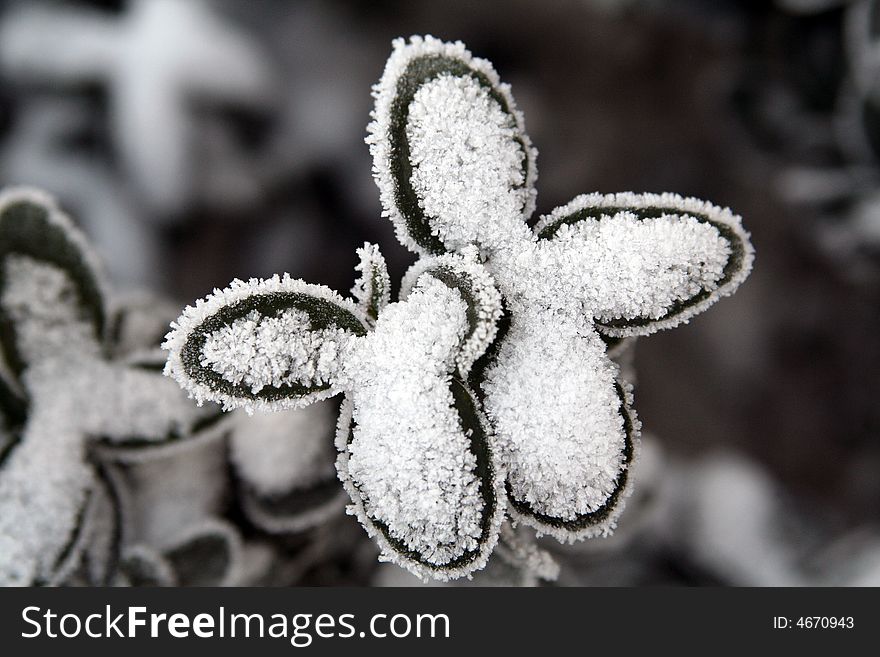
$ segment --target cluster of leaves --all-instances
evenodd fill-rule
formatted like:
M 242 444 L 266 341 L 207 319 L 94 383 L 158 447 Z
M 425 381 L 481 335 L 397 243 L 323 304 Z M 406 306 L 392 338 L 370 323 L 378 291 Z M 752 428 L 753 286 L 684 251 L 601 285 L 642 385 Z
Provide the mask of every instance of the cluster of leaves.
M 185 309 L 162 346 L 170 352 L 166 369 L 199 403 L 208 400 L 251 411 L 295 409 L 344 392 L 337 428 L 337 472 L 352 501 L 349 509 L 381 547 L 383 556 L 421 577 L 444 580 L 468 576 L 485 566 L 508 517 L 566 542 L 611 533 L 631 487 L 631 471 L 639 449 L 639 424 L 632 409 L 631 389 L 607 353 L 625 339 L 676 326 L 735 290 L 750 272 L 754 253 L 739 218 L 726 209 L 671 194 L 584 194 L 528 226 L 535 206 L 536 155 L 511 94 L 488 61 L 473 57 L 462 44 L 415 36 L 408 42 L 398 40 L 376 89 L 368 140 L 384 212 L 394 223 L 400 241 L 420 256 L 403 280 L 400 299 L 390 304 L 390 283 L 383 258 L 374 245 L 359 250 L 361 276 L 350 300 L 327 288 L 284 277 L 234 283 Z
M 326 405 L 278 415 L 259 423 L 239 413 L 224 417 L 216 406 L 197 408 L 174 383 L 161 375 L 166 356 L 157 348 L 169 320 L 162 320 L 161 303 L 139 297 L 116 302 L 108 293 L 97 262 L 83 236 L 49 196 L 33 189 L 13 188 L 0 193 L 0 535 L 0 584 L 119 583 L 241 583 L 250 574 L 237 528 L 217 517 L 227 491 L 218 489 L 231 470 L 239 504 L 251 524 L 268 534 L 303 532 L 342 512 L 344 498 L 332 482 L 332 414 Z

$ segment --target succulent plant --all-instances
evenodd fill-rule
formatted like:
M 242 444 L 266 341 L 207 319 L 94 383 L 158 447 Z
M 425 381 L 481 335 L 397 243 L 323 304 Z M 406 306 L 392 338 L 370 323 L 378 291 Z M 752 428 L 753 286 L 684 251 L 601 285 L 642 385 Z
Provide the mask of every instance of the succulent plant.
M 530 228 L 527 222 L 535 207 L 535 153 L 510 93 L 487 61 L 472 57 L 462 44 L 417 37 L 397 41 L 375 93 L 376 103 L 368 139 L 385 214 L 393 220 L 400 241 L 421 256 L 403 279 L 401 300 L 388 304 L 388 277 L 379 250 L 369 245 L 360 250 L 362 279 L 354 288 L 357 304 L 324 287 L 279 275 L 269 280 L 236 281 L 186 309 L 163 345 L 170 352 L 166 371 L 196 398 L 250 411 L 297 408 L 344 391 L 337 436 L 337 470 L 352 500 L 351 509 L 381 546 L 382 554 L 422 577 L 445 579 L 467 576 L 485 565 L 506 514 L 566 542 L 611 532 L 630 488 L 629 471 L 638 450 L 639 424 L 631 408 L 631 390 L 606 352 L 624 339 L 679 325 L 735 290 L 750 272 L 754 253 L 738 216 L 708 203 L 671 194 L 589 194 L 553 211 Z

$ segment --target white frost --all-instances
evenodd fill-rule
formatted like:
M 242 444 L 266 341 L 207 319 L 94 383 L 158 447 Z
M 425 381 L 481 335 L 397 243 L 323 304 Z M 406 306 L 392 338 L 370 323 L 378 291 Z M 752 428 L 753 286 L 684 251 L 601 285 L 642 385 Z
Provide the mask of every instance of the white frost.
M 477 250 L 503 296 L 511 327 L 484 379 L 485 409 L 506 452 L 512 497 L 532 507 L 521 519 L 564 541 L 604 533 L 612 530 L 630 486 L 621 486 L 638 448 L 638 423 L 617 391 L 618 369 L 610 360 L 597 331 L 616 337 L 643 335 L 680 324 L 736 289 L 751 270 L 753 252 L 739 217 L 712 204 L 671 194 L 587 194 L 541 218 L 532 231 L 526 222 L 534 207 L 535 155 L 511 95 L 488 62 L 473 58 L 461 43 L 445 43 L 431 37 L 412 37 L 409 42 L 398 39 L 374 94 L 376 101 L 368 136 L 384 213 L 393 220 L 400 242 L 424 256 L 424 251 L 406 223 L 414 208 L 397 204 L 410 196 L 394 173 L 400 165 L 412 168 L 408 182 L 431 233 L 449 251 Z M 400 87 L 413 62 L 448 57 L 470 72 L 444 71 L 422 81 L 406 107 L 399 107 L 398 89 L 412 89 L 412 79 Z M 611 511 L 588 526 L 564 528 L 536 517 L 541 514 L 566 522 L 611 503 L 616 495 Z M 410 160 L 396 163 L 401 151 L 394 149 L 395 125 L 404 120 Z M 627 451 L 624 422 L 632 423 Z M 575 214 L 570 226 L 562 220 Z
M 465 575 L 483 566 L 495 542 L 505 507 L 499 461 L 489 445 L 492 474 L 485 483 L 478 478 L 476 457 L 457 411 L 452 389 L 454 372 L 463 377 L 493 338 L 501 300 L 486 271 L 471 257 L 445 256 L 430 261 L 431 267 L 411 274 L 407 299 L 384 307 L 372 331 L 360 337 L 332 325 L 330 338 L 310 329 L 308 318 L 295 311 L 264 318 L 254 313 L 230 322 L 207 339 L 200 357 L 204 366 L 223 373 L 227 380 L 278 386 L 290 381 L 284 373 L 303 370 L 303 363 L 315 363 L 314 371 L 331 387 L 329 393 L 346 392 L 343 416 L 354 422 L 353 439 L 348 443 L 348 421 L 339 425 L 337 470 L 354 503 L 352 509 L 383 549 L 386 558 L 397 561 L 419 576 L 445 578 Z M 167 337 L 164 347 L 170 351 L 167 372 L 198 397 L 222 401 L 227 405 L 279 410 L 313 402 L 316 398 L 259 402 L 235 398 L 186 373 L 180 354 L 190 334 L 223 309 L 251 295 L 294 291 L 335 303 L 364 323 L 360 308 L 325 288 L 284 277 L 263 281 L 237 282 L 186 309 Z M 260 478 L 263 491 L 278 490 L 290 477 L 270 474 L 266 463 L 248 459 L 247 472 Z M 320 356 L 329 341 L 342 346 L 334 350 L 333 367 L 320 368 Z M 486 509 L 482 485 L 492 486 L 497 503 L 493 509 Z M 415 560 L 400 554 L 400 545 L 420 556 Z M 447 565 L 466 556 L 463 565 L 451 567 Z M 466 298 L 473 303 L 472 323 Z M 246 446 L 243 437 L 236 450 Z

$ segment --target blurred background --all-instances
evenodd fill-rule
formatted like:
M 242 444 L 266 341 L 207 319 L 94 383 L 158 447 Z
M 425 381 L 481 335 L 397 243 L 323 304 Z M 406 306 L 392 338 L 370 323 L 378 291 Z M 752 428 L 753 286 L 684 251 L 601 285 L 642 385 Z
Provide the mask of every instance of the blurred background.
M 670 191 L 711 200 L 742 215 L 758 252 L 754 273 L 738 293 L 686 326 L 639 340 L 635 348 L 636 407 L 646 430 L 644 473 L 616 538 L 572 547 L 542 543 L 563 566 L 559 584 L 880 584 L 880 156 L 880 6 L 867 0 L 709 1 L 688 0 L 418 1 L 214 0 L 26 1 L 0 4 L 0 185 L 30 183 L 54 193 L 94 241 L 117 288 L 154 290 L 182 306 L 234 279 L 285 272 L 346 292 L 354 282 L 355 249 L 366 240 L 378 243 L 389 262 L 394 285 L 415 257 L 398 244 L 380 208 L 364 137 L 372 102 L 369 89 L 381 74 L 393 37 L 422 33 L 465 42 L 474 54 L 488 58 L 512 88 L 538 152 L 538 215 L 588 191 Z M 344 583 L 406 583 L 405 576 L 373 567 L 345 574 Z

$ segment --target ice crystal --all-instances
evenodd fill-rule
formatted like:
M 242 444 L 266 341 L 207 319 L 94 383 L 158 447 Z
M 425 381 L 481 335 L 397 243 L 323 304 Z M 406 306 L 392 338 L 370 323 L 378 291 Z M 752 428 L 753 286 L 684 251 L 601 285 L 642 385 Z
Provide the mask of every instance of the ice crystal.
M 610 532 L 630 487 L 628 472 L 637 452 L 639 426 L 631 410 L 630 389 L 606 353 L 606 339 L 647 334 L 682 323 L 736 289 L 750 271 L 753 253 L 738 216 L 708 203 L 671 194 L 586 194 L 542 217 L 532 229 L 526 222 L 535 207 L 536 155 L 507 84 L 502 83 L 489 62 L 472 56 L 461 42 L 445 43 L 431 37 L 412 37 L 409 43 L 399 38 L 374 94 L 376 101 L 368 136 L 383 207 L 403 244 L 422 255 L 456 252 L 476 246 L 504 297 L 507 331 L 471 376 L 510 467 L 506 487 L 516 517 L 564 541 Z
M 103 469 L 94 465 L 91 448 L 97 443 L 157 445 L 189 434 L 211 411 L 195 409 L 177 389 L 155 371 L 107 358 L 105 291 L 95 259 L 80 233 L 47 195 L 28 189 L 15 188 L 0 192 L 0 321 L 3 325 L 0 406 L 10 438 L 0 456 L 0 582 L 7 584 L 60 583 L 78 564 L 78 558 L 96 541 L 89 539 L 101 517 L 89 510 L 106 500 Z

